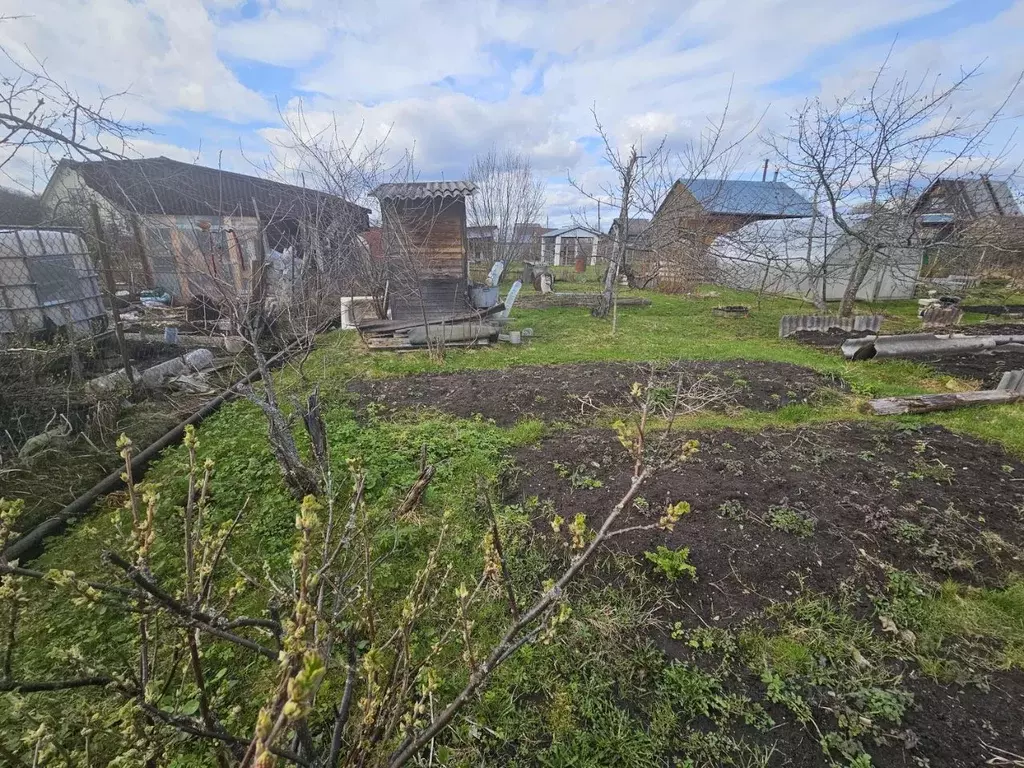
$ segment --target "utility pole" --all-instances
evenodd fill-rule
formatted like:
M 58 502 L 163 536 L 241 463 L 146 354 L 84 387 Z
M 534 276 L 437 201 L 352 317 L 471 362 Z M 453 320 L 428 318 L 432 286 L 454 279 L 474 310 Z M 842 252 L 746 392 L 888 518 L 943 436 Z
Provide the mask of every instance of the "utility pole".
M 90 206 L 91 215 L 96 243 L 96 247 L 103 274 L 114 325 L 115 336 L 118 346 L 123 367 L 132 392 L 134 394 L 136 386 L 128 352 L 116 296 L 116 287 L 113 270 L 97 203 L 93 201 Z

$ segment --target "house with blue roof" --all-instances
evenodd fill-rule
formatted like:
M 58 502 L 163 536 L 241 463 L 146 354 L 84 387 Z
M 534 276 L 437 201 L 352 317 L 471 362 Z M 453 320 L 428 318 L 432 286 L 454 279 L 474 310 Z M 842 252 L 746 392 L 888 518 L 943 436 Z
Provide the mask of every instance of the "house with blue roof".
M 666 290 L 687 291 L 713 274 L 713 259 L 708 258 L 708 247 L 718 237 L 755 222 L 807 218 L 813 215 L 812 204 L 786 183 L 778 181 L 758 181 L 727 179 L 679 179 L 673 184 L 644 232 L 640 242 L 630 245 L 627 270 L 631 283 L 646 287 L 656 285 Z

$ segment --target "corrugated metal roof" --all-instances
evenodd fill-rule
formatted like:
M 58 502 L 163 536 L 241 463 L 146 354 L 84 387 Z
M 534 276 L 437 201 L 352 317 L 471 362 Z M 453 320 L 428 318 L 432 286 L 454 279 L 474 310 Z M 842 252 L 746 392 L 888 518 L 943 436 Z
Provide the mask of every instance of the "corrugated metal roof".
M 354 217 L 359 228 L 367 227 L 369 210 L 330 194 L 260 178 L 158 157 L 138 160 L 80 161 L 61 160 L 60 165 L 77 171 L 89 187 L 120 207 L 139 214 L 201 216 L 255 216 L 257 212 L 263 218 L 303 217 L 323 211 L 343 212 Z
M 808 217 L 813 215 L 812 205 L 784 182 L 778 182 L 719 179 L 692 179 L 679 181 L 695 196 L 707 212 L 720 214 Z
M 379 199 L 392 199 L 396 198 L 409 199 L 419 199 L 467 196 L 473 194 L 477 188 L 473 182 L 467 181 L 432 181 L 428 182 L 386 183 L 378 186 L 369 194 Z

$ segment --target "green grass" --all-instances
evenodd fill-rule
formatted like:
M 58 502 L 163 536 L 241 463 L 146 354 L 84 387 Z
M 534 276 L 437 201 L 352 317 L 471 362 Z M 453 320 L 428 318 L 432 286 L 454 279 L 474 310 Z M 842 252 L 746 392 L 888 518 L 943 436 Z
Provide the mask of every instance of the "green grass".
M 772 725 L 756 700 L 767 697 L 797 722 L 829 690 L 837 693 L 851 725 L 822 735 L 828 754 L 855 759 L 869 734 L 854 731 L 860 715 L 885 723 L 898 722 L 906 702 L 890 673 L 890 659 L 914 655 L 842 601 L 799 596 L 735 635 L 728 630 L 672 631 L 698 659 L 715 658 L 714 666 L 670 662 L 648 639 L 670 586 L 664 575 L 638 563 L 609 559 L 597 570 L 614 578 L 584 582 L 571 588 L 572 616 L 554 643 L 529 647 L 502 668 L 491 686 L 444 740 L 448 763 L 565 766 L 652 765 L 671 755 L 687 755 L 681 765 L 769 765 L 772 749 L 735 734 L 738 724 L 762 733 Z M 384 514 L 417 474 L 421 445 L 438 472 L 416 517 L 382 533 L 376 547 L 389 554 L 374 591 L 384 605 L 395 605 L 447 519 L 452 534 L 442 555 L 452 570 L 452 582 L 475 580 L 481 569 L 485 521 L 476 506 L 476 477 L 496 482 L 512 449 L 539 441 L 555 427 L 527 419 L 505 430 L 483 419 L 456 419 L 438 412 L 357 422 L 346 386 L 351 379 L 570 362 L 673 360 L 763 360 L 798 364 L 847 381 L 853 393 L 814 405 L 790 405 L 771 412 L 697 413 L 678 420 L 678 430 L 790 428 L 854 420 L 893 424 L 935 423 L 995 440 L 1024 456 L 1024 409 L 1010 405 L 889 421 L 868 416 L 859 408 L 866 397 L 943 390 L 951 381 L 919 365 L 898 361 L 845 362 L 839 354 L 776 338 L 780 315 L 811 311 L 807 304 L 723 291 L 715 298 L 689 298 L 651 294 L 651 307 L 621 309 L 618 330 L 580 308 L 514 312 L 514 328 L 532 327 L 537 335 L 525 345 L 449 351 L 440 365 L 423 353 L 369 353 L 349 331 L 327 334 L 304 365 L 307 378 L 320 384 L 334 469 L 344 478 L 348 459 L 360 459 L 368 471 L 368 499 L 374 514 Z M 244 570 L 286 572 L 294 537 L 295 502 L 284 489 L 268 445 L 264 420 L 254 405 L 241 401 L 226 405 L 199 428 L 200 457 L 215 460 L 212 515 L 217 522 L 229 521 L 243 505 L 246 509 L 231 555 Z M 914 628 L 923 646 L 916 649 L 926 668 L 947 671 L 955 661 L 941 651 L 950 643 L 996 645 L 996 656 L 970 662 L 983 669 L 1020 666 L 1024 647 L 1024 593 L 1019 583 L 1002 590 L 973 590 L 953 584 L 880 603 L 901 625 Z M 131 616 L 96 615 L 38 587 L 30 587 L 14 670 L 25 677 L 46 677 L 74 671 L 65 651 L 74 648 L 101 661 L 115 663 L 134 632 Z M 522 499 L 497 511 L 518 595 L 534 595 L 559 556 L 538 543 L 531 519 L 554 516 L 542 499 Z M 123 542 L 123 515 L 114 496 L 47 549 L 36 568 L 71 568 L 83 575 L 108 574 L 99 553 Z M 155 559 L 158 575 L 172 582 L 181 562 L 177 546 L 186 454 L 180 446 L 165 451 L 146 476 L 162 486 Z M 208 664 L 230 671 L 218 694 L 238 700 L 247 714 L 260 703 L 247 693 L 266 672 L 259 664 L 244 668 L 222 645 L 210 644 Z M 101 694 L 86 690 L 66 697 L 42 720 L 73 741 Z M 495 594 L 477 619 L 477 640 L 484 645 L 507 621 L 502 598 Z M 913 301 L 869 307 L 887 314 L 884 331 L 916 327 Z M 746 320 L 715 318 L 713 306 L 740 303 L 754 306 Z M 276 375 L 283 393 L 301 394 L 305 385 L 293 369 Z M 801 535 L 809 532 L 806 520 L 779 515 L 780 527 Z M 0 727 L 16 739 L 22 724 L 0 713 Z M 243 591 L 235 607 L 259 610 L 259 597 Z M 459 686 L 464 670 L 447 677 L 439 697 Z M 686 576 L 684 549 L 667 563 Z
M 766 414 L 743 414 L 737 418 L 701 413 L 691 420 L 694 426 L 746 425 L 753 429 L 775 425 L 785 427 L 865 418 L 861 412 L 863 399 L 968 388 L 967 383 L 933 371 L 924 365 L 902 360 L 846 362 L 838 351 L 817 349 L 794 341 L 778 339 L 778 323 L 783 314 L 806 314 L 814 309 L 799 300 L 767 298 L 758 303 L 753 295 L 720 289 L 719 295 L 708 299 L 623 290 L 623 295 L 642 295 L 651 299 L 651 306 L 622 308 L 616 334 L 612 334 L 610 321 L 595 318 L 585 309 L 514 310 L 511 328 L 534 328 L 535 337 L 521 346 L 504 344 L 489 348 L 448 350 L 442 363 L 432 362 L 425 352 L 397 353 L 370 352 L 363 348 L 354 332 L 336 332 L 325 336 L 305 366 L 321 384 L 321 389 L 337 398 L 344 397 L 347 383 L 350 379 L 578 362 L 701 360 L 751 360 L 793 363 L 847 381 L 853 396 L 838 404 L 820 406 L 794 405 Z M 1017 406 L 998 406 L 905 418 L 907 423 L 938 423 L 954 430 L 1001 442 L 1018 455 L 1024 455 L 1024 409 Z M 885 315 L 882 332 L 908 331 L 920 327 L 914 300 L 858 306 L 858 313 L 877 312 Z M 740 320 L 714 317 L 710 311 L 717 305 L 743 303 L 753 306 L 750 317 Z

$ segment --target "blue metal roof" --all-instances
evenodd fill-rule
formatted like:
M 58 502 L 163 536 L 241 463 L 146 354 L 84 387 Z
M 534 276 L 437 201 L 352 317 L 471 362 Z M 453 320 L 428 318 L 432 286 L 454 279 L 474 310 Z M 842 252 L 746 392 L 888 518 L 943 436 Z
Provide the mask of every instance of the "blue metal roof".
M 783 216 L 790 217 L 809 217 L 813 215 L 812 205 L 784 182 L 717 179 L 692 179 L 680 181 L 700 203 L 708 213 L 743 215 Z

